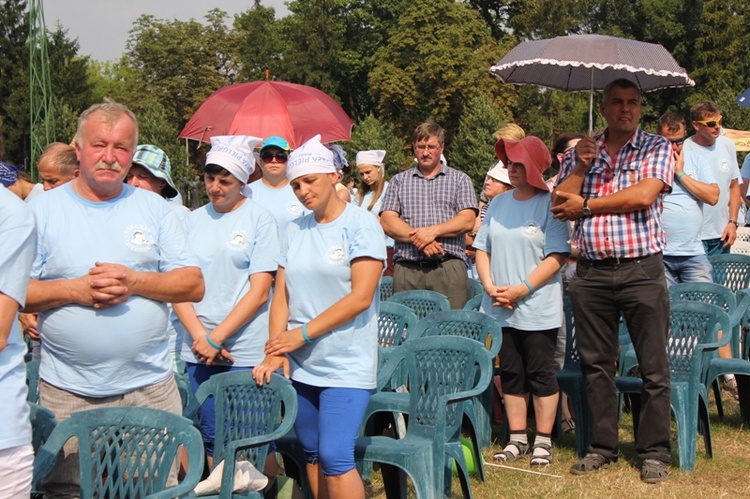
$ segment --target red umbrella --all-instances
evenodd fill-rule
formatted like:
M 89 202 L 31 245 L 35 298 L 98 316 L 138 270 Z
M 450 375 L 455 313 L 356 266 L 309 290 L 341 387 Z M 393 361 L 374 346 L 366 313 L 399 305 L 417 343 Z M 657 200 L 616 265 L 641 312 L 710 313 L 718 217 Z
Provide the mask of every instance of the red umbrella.
M 328 95 L 320 90 L 308 86 L 279 81 L 255 81 L 230 85 L 217 90 L 207 98 L 184 127 L 178 137 L 207 142 L 210 137 L 220 135 L 249 135 L 264 138 L 277 135 L 287 139 L 292 148 L 296 148 L 317 134 L 321 134 L 323 143 L 350 139 L 353 122 L 339 105 Z

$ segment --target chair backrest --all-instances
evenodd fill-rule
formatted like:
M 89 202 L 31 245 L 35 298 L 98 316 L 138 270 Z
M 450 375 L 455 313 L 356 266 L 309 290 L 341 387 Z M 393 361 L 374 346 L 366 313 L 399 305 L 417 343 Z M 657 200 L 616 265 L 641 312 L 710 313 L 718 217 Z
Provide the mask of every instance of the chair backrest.
M 729 317 L 724 310 L 717 306 L 700 302 L 688 301 L 675 301 L 670 304 L 670 320 L 667 344 L 667 352 L 672 375 L 678 380 L 682 377 L 700 375 L 703 359 L 694 362 L 694 358 L 702 351 L 703 345 L 717 343 L 719 330 L 727 331 L 730 327 Z
M 200 480 L 204 462 L 203 442 L 200 433 L 189 420 L 181 416 L 160 410 L 143 407 L 109 407 L 73 413 L 70 418 L 58 424 L 37 454 L 34 467 L 34 480 L 36 485 L 51 470 L 65 442 L 74 437 L 78 439 L 82 498 L 105 497 L 143 497 L 165 490 L 168 476 L 179 453 L 180 446 L 184 446 L 188 453 L 189 465 L 185 478 L 179 485 L 169 490 L 177 497 L 192 491 Z
M 575 332 L 574 320 L 570 298 L 567 296 L 563 296 L 563 308 L 565 317 L 566 339 L 566 346 L 563 370 L 573 370 L 580 369 L 580 357 L 578 352 L 576 335 Z
M 736 241 L 734 242 L 746 242 L 750 243 L 750 227 L 738 227 L 736 231 Z
M 378 317 L 378 340 L 381 348 L 397 346 L 401 344 L 407 337 L 407 333 L 413 329 L 417 324 L 419 320 L 414 312 L 406 306 L 395 302 L 381 301 Z
M 702 302 L 717 306 L 725 310 L 731 316 L 735 312 L 737 300 L 733 291 L 722 285 L 714 283 L 702 282 L 694 282 L 692 283 L 681 283 L 675 284 L 669 287 L 669 293 L 672 300 L 681 300 Z
M 408 337 L 409 340 L 420 337 L 452 335 L 469 338 L 479 342 L 483 345 L 487 345 L 487 338 L 491 337 L 491 342 L 488 348 L 490 356 L 494 358 L 499 352 L 502 341 L 502 329 L 498 322 L 488 315 L 478 311 L 458 310 L 449 310 L 436 312 L 418 322 L 416 327 L 411 330 Z
M 25 365 L 26 369 L 26 382 L 28 387 L 27 402 L 38 403 L 38 388 L 39 372 L 40 360 L 38 359 L 28 361 Z
M 436 291 L 426 290 L 409 290 L 395 293 L 387 300 L 398 303 L 409 307 L 415 313 L 420 320 L 432 313 L 439 311 L 450 309 L 450 304 L 446 296 Z
M 750 241 L 743 241 L 737 240 L 731 245 L 730 250 L 730 254 L 743 254 L 747 255 L 750 254 Z
M 482 301 L 484 297 L 484 293 L 478 294 L 469 299 L 464 306 L 463 309 L 464 310 L 480 311 Z
M 49 410 L 33 402 L 28 402 L 30 409 L 30 420 L 32 428 L 32 444 L 35 454 L 48 439 L 57 424 L 53 413 Z
M 379 376 L 389 377 L 392 370 L 398 368 L 401 363 L 406 364 L 409 380 L 409 432 L 441 442 L 459 433 L 462 420 L 463 405 L 459 403 L 448 403 L 452 400 L 467 400 L 482 393 L 490 384 L 492 369 L 492 364 L 484 346 L 470 339 L 456 336 L 439 336 L 410 340 L 395 348 Z
M 215 433 L 214 466 L 227 457 L 228 447 L 232 442 L 255 438 L 264 443 L 244 449 L 233 458 L 250 461 L 257 469 L 263 470 L 270 442 L 288 432 L 296 418 L 297 408 L 296 393 L 289 380 L 277 374 L 272 374 L 271 381 L 261 386 L 257 385 L 252 376 L 252 371 L 246 370 L 216 374 L 202 384 L 195 395 L 197 404 L 202 404 L 209 396 L 213 397 L 215 405 Z
M 750 284 L 750 255 L 736 254 L 709 255 L 709 259 L 713 268 L 713 279 L 715 283 L 720 284 L 730 289 L 736 293 L 740 290 L 748 288 Z
M 381 302 L 388 300 L 392 296 L 393 292 L 393 276 L 382 276 L 380 282 L 380 298 Z
M 480 281 L 476 279 L 472 278 L 469 278 L 471 293 L 472 298 L 473 298 L 479 295 L 483 295 L 484 293 L 484 289 Z

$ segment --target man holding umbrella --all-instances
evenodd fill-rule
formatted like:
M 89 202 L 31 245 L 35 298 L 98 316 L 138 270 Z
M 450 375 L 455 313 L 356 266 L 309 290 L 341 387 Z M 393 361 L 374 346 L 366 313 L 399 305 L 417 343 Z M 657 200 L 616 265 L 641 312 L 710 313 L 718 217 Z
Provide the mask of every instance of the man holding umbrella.
M 661 222 L 663 198 L 671 189 L 674 164 L 669 141 L 662 137 L 645 132 L 638 127 L 641 114 L 641 92 L 636 84 L 626 79 L 617 79 L 606 86 L 599 108 L 608 125 L 606 130 L 597 136 L 584 138 L 565 156 L 553 197 L 553 214 L 560 220 L 576 220 L 573 239 L 580 252 L 576 274 L 569 287 L 576 327 L 576 333 L 588 400 L 597 402 L 590 405 L 592 442 L 586 456 L 571 467 L 571 474 L 584 474 L 606 467 L 618 459 L 617 404 L 614 381 L 614 368 L 618 342 L 619 316 L 624 315 L 639 360 L 644 382 L 640 420 L 649 422 L 639 426 L 636 436 L 636 450 L 642 460 L 641 480 L 650 484 L 667 480 L 670 454 L 670 384 L 666 345 L 669 316 L 669 303 L 662 254 L 666 242 Z

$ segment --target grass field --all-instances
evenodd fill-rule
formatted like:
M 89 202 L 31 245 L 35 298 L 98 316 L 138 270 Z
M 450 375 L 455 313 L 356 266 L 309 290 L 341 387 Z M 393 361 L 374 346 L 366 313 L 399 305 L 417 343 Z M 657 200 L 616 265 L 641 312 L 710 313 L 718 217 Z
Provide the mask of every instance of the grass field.
M 640 481 L 640 462 L 636 456 L 633 439 L 632 420 L 629 414 L 624 414 L 620 424 L 621 456 L 616 464 L 607 469 L 584 476 L 576 476 L 569 473 L 569 468 L 577 459 L 573 436 L 566 436 L 554 442 L 554 464 L 540 471 L 557 477 L 538 475 L 489 466 L 485 467 L 486 483 L 472 477 L 472 489 L 475 498 L 553 498 L 557 499 L 586 497 L 597 498 L 705 498 L 733 498 L 750 497 L 750 431 L 741 424 L 738 403 L 724 398 L 725 417 L 719 421 L 711 395 L 711 416 L 713 447 L 713 460 L 706 456 L 702 438 L 698 439 L 695 471 L 688 473 L 680 473 L 675 427 L 672 423 L 672 452 L 669 481 L 651 486 Z M 385 498 L 379 474 L 375 472 L 367 487 L 368 498 Z M 492 447 L 483 452 L 486 461 L 491 462 L 492 455 L 502 449 L 501 442 L 495 441 Z M 519 469 L 530 470 L 529 460 L 520 460 L 512 464 Z M 459 483 L 454 478 L 453 497 L 461 497 Z M 414 497 L 413 490 L 408 496 Z

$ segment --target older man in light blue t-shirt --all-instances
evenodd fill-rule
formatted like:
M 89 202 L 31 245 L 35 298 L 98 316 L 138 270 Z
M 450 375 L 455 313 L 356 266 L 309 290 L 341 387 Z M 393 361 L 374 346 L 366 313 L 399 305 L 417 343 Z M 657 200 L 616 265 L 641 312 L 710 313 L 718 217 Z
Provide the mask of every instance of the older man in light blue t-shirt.
M 160 195 L 122 183 L 130 169 L 138 138 L 137 120 L 127 108 L 113 101 L 106 100 L 83 112 L 80 118 L 75 146 L 80 166 L 79 177 L 59 188 L 40 195 L 30 203 L 37 226 L 37 247 L 28 288 L 26 311 L 39 313 L 39 330 L 43 339 L 40 369 L 40 403 L 52 411 L 58 423 L 67 419 L 72 413 L 96 407 L 123 406 L 146 406 L 180 414 L 182 406 L 172 372 L 167 333 L 167 302 L 200 301 L 204 291 L 203 278 L 182 226 L 167 202 Z M 79 493 L 77 443 L 68 441 L 57 464 L 43 485 L 48 497 L 76 497 Z M 176 483 L 176 468 L 167 483 Z
M 664 263 L 668 285 L 684 282 L 712 282 L 712 267 L 706 255 L 701 238 L 701 231 L 703 224 L 703 215 L 702 211 L 704 203 L 714 206 L 719 198 L 719 188 L 709 165 L 702 156 L 682 149 L 686 134 L 686 125 L 683 117 L 675 113 L 667 113 L 661 117 L 658 124 L 659 134 L 670 140 L 675 160 L 675 181 L 672 186 L 672 191 L 665 197 L 662 218 L 663 227 L 667 237 L 667 244 L 664 250 Z

